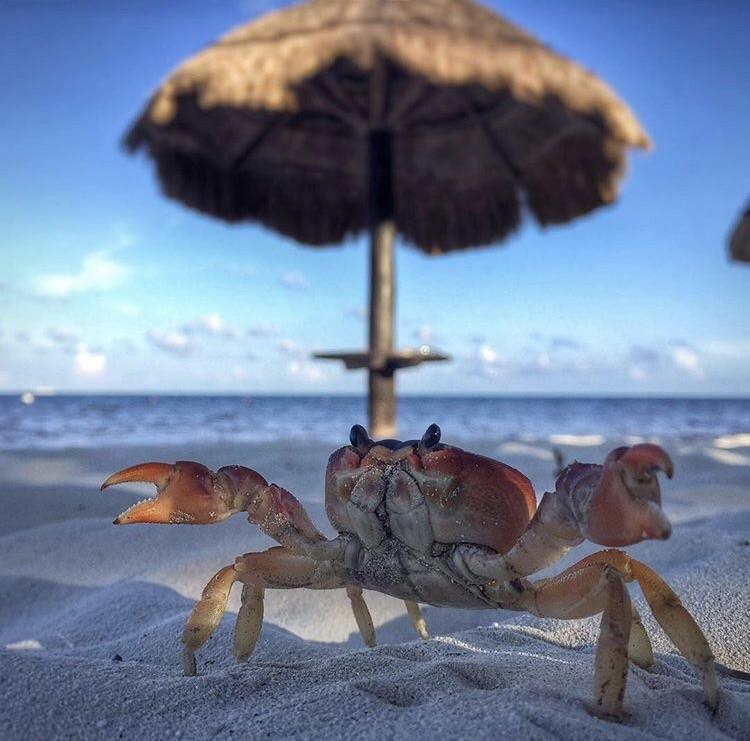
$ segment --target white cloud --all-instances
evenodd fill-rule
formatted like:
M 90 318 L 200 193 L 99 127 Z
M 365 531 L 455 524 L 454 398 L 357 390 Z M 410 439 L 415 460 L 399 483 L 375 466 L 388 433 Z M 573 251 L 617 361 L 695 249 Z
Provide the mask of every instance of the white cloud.
M 257 323 L 250 326 L 247 333 L 249 336 L 256 337 L 270 336 L 279 334 L 281 330 L 279 326 L 271 323 Z
M 106 369 L 107 359 L 103 353 L 91 350 L 85 345 L 79 343 L 74 358 L 74 368 L 76 373 L 81 376 L 90 377 L 97 377 L 102 375 Z
M 420 344 L 427 345 L 434 343 L 438 340 L 437 334 L 435 333 L 434 328 L 428 325 L 422 325 L 414 330 L 413 334 L 414 338 L 420 342 Z
M 729 359 L 750 360 L 750 340 L 740 339 L 734 340 L 712 340 L 705 343 L 701 343 L 702 350 L 709 354 Z
M 128 275 L 128 268 L 124 265 L 111 258 L 105 250 L 91 252 L 84 257 L 81 268 L 78 272 L 70 274 L 59 273 L 55 274 L 43 274 L 36 277 L 35 282 L 36 292 L 40 295 L 56 298 L 65 298 L 73 294 L 80 293 L 109 290 L 119 284 Z
M 63 327 L 51 327 L 47 333 L 50 339 L 63 345 L 67 345 L 78 341 L 78 335 L 70 329 Z
M 628 362 L 628 375 L 632 380 L 640 382 L 648 380 L 661 364 L 662 359 L 660 353 L 652 348 L 639 345 L 635 345 L 630 348 Z
M 505 360 L 489 343 L 483 342 L 477 346 L 475 353 L 469 360 L 470 369 L 473 374 L 482 376 L 488 378 L 496 376 L 502 371 L 504 371 L 507 364 Z
M 149 330 L 146 335 L 147 340 L 160 349 L 166 352 L 177 355 L 186 355 L 192 351 L 193 345 L 190 339 L 184 334 L 178 331 L 170 332 L 159 332 L 155 330 Z
M 302 354 L 302 350 L 296 342 L 288 338 L 284 338 L 279 341 L 277 345 L 278 349 L 283 353 L 289 355 L 298 355 Z
M 306 290 L 310 288 L 309 280 L 299 271 L 289 271 L 282 274 L 280 278 L 280 281 L 283 286 L 291 290 Z
M 183 332 L 188 333 L 197 332 L 216 337 L 237 337 L 240 333 L 235 329 L 227 324 L 218 313 L 211 313 L 198 318 L 184 327 Z
M 479 358 L 482 363 L 491 364 L 495 364 L 500 358 L 499 354 L 487 343 L 484 343 L 479 346 L 477 353 Z
M 701 378 L 704 375 L 700 355 L 694 348 L 686 343 L 678 342 L 671 347 L 670 354 L 671 360 L 675 367 L 685 371 L 691 375 Z
M 323 374 L 321 368 L 309 361 L 299 359 L 295 359 L 290 362 L 287 367 L 288 371 L 293 377 L 300 378 L 306 381 L 313 382 L 317 382 L 323 380 Z
M 116 311 L 124 316 L 132 318 L 140 315 L 141 311 L 140 307 L 136 304 L 129 302 L 117 302 L 114 307 Z

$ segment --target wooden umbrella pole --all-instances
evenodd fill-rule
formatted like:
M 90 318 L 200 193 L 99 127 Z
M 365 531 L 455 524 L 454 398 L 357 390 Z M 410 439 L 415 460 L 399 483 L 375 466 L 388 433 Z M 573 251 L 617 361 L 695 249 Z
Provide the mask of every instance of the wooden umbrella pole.
M 389 361 L 393 346 L 394 284 L 394 226 L 392 221 L 384 221 L 372 228 L 371 235 L 370 321 L 369 326 L 370 361 L 368 373 L 369 406 L 368 413 L 370 434 L 375 438 L 386 438 L 395 436 L 397 431 L 396 420 L 395 373 Z
M 391 136 L 389 131 L 382 129 L 373 129 L 369 135 L 369 196 L 371 268 L 370 273 L 370 302 L 369 331 L 370 357 L 368 373 L 368 413 L 370 434 L 375 438 L 386 438 L 395 436 L 397 432 L 396 417 L 395 374 L 390 359 L 394 345 L 394 315 L 395 295 L 394 240 Z

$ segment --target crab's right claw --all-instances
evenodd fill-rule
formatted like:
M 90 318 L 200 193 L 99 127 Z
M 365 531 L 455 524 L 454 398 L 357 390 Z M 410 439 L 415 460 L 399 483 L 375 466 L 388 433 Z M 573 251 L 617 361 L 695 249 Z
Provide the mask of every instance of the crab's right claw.
M 628 447 L 617 448 L 608 455 L 601 470 L 601 475 L 588 505 L 585 535 L 592 541 L 602 545 L 619 547 L 636 543 L 646 539 L 668 539 L 673 529 L 661 506 L 661 493 L 657 473 L 664 472 L 671 479 L 674 468 L 669 456 L 660 446 L 646 443 Z
M 130 482 L 147 482 L 155 484 L 158 494 L 153 498 L 144 500 L 132 506 L 114 520 L 114 524 L 156 523 L 161 524 L 208 524 L 224 520 L 236 511 L 232 505 L 232 492 L 228 490 L 210 469 L 196 462 L 180 461 L 173 465 L 164 463 L 152 462 L 140 464 L 124 469 L 110 476 L 101 486 L 102 490 L 113 485 Z

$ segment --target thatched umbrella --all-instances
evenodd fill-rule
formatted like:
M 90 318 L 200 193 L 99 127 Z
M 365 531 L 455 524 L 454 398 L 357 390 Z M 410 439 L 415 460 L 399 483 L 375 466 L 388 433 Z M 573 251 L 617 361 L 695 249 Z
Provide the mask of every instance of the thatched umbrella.
M 127 135 L 129 149 L 145 148 L 154 161 L 165 193 L 204 213 L 232 222 L 252 219 L 310 246 L 337 244 L 367 228 L 371 236 L 370 347 L 365 352 L 323 354 L 369 370 L 370 426 L 376 436 L 395 432 L 394 369 L 437 357 L 430 353 L 393 352 L 393 244 L 396 231 L 410 244 L 432 255 L 500 241 L 517 228 L 525 208 L 543 225 L 566 222 L 616 198 L 627 147 L 647 148 L 648 138 L 627 108 L 599 78 L 555 53 L 523 31 L 470 0 L 312 0 L 242 25 L 177 68 L 154 95 Z
M 740 217 L 731 234 L 729 243 L 730 253 L 733 260 L 745 262 L 750 262 L 750 205 Z

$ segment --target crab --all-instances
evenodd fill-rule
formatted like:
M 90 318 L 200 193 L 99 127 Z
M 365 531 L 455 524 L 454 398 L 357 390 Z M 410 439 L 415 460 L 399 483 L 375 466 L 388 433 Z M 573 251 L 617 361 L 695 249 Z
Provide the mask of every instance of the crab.
M 297 498 L 250 468 L 231 464 L 214 472 L 197 462 L 142 463 L 110 475 L 101 488 L 128 482 L 153 482 L 157 487 L 156 497 L 139 502 L 118 516 L 113 523 L 212 524 L 239 512 L 280 544 L 263 552 L 246 553 L 217 572 L 206 585 L 184 628 L 182 662 L 185 675 L 196 675 L 195 654 L 221 622 L 233 584 L 244 585 L 234 635 L 234 656 L 244 662 L 252 654 L 261 630 L 265 589 L 346 589 L 360 633 L 367 646 L 375 646 L 375 631 L 362 589 L 378 591 L 402 600 L 418 636 L 429 638 L 419 604 L 476 609 L 522 610 L 543 617 L 574 619 L 603 614 L 595 658 L 593 711 L 608 718 L 621 718 L 629 661 L 646 669 L 654 662 L 651 644 L 625 583 L 637 581 L 658 623 L 702 678 L 706 704 L 715 710 L 719 695 L 713 656 L 705 636 L 672 589 L 651 568 L 618 548 L 647 539 L 667 539 L 672 529 L 662 509 L 658 472 L 673 475 L 673 464 L 665 450 L 651 443 L 613 449 L 602 465 L 574 463 L 559 473 L 554 491 L 545 493 L 538 506 L 532 484 L 524 474 L 501 462 L 442 443 L 440 428 L 433 423 L 419 440 L 372 440 L 360 424 L 351 428 L 350 443 L 330 455 L 325 478 L 325 512 L 338 535 L 329 540 L 316 528 Z M 586 539 L 608 548 L 587 556 L 558 575 L 534 580 L 529 577 L 554 563 Z

